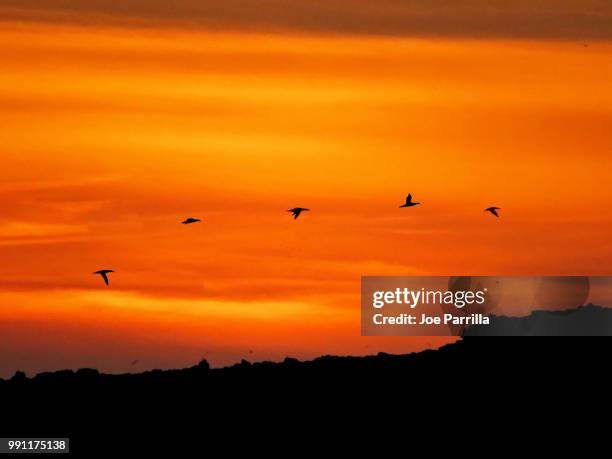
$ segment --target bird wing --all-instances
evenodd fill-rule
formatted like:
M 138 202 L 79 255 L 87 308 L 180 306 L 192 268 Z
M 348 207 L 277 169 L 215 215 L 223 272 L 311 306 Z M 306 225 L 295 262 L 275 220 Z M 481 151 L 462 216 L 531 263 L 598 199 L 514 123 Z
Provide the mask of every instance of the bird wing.
M 108 287 L 109 283 L 109 280 L 106 272 L 101 272 L 100 274 L 104 280 L 105 283 Z
M 496 208 L 492 208 L 491 211 L 491 213 L 497 217 L 499 217 L 498 212 L 497 214 Z
M 411 203 L 412 199 L 412 197 L 411 193 L 407 196 L 406 201 L 407 204 Z
M 297 219 L 299 216 L 301 212 L 301 209 L 297 209 L 293 211 L 294 219 Z

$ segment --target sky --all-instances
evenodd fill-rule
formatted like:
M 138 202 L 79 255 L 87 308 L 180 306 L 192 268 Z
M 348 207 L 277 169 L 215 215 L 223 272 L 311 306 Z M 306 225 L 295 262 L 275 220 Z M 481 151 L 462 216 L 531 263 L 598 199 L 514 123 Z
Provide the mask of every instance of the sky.
M 0 0 L 0 349 L 0 378 L 21 369 L 31 374 L 63 368 L 93 367 L 110 372 L 182 367 L 206 358 L 214 367 L 246 359 L 313 358 L 323 354 L 360 355 L 378 352 L 409 352 L 442 345 L 450 338 L 360 337 L 359 292 L 361 275 L 610 275 L 612 147 L 612 6 L 607 1 L 331 1 L 316 5 L 311 1 L 90 1 Z M 99 269 L 115 269 L 109 288 L 92 272 Z M 285 210 L 298 206 L 312 208 L 295 222 Z M 398 210 L 409 191 L 422 206 Z M 499 220 L 482 210 L 493 204 L 501 208 Z M 203 219 L 198 225 L 179 225 L 189 215 Z

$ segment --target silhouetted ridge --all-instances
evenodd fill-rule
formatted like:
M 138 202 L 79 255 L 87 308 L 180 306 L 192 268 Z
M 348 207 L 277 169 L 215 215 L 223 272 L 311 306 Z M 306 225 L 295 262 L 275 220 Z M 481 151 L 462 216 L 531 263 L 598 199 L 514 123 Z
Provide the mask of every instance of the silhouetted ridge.
M 585 306 L 567 310 L 555 311 L 546 311 L 538 310 L 525 317 L 513 317 L 489 315 L 490 325 L 477 325 L 468 327 L 463 331 L 463 336 L 612 336 L 612 309 L 589 304 Z
M 612 336 L 612 309 L 590 305 L 571 310 L 557 311 L 535 311 L 525 317 L 491 316 L 491 323 L 487 326 L 480 325 L 466 328 L 461 340 L 437 349 L 402 355 L 382 354 L 361 357 L 325 355 L 310 361 L 302 361 L 289 357 L 280 362 L 251 362 L 244 360 L 234 365 L 213 370 L 205 359 L 191 368 L 166 370 L 155 369 L 143 372 L 114 375 L 101 373 L 94 369 L 65 370 L 41 373 L 29 379 L 21 370 L 8 380 L 0 380 L 0 387 L 9 389 L 59 387 L 63 389 L 94 384 L 116 388 L 124 384 L 135 387 L 145 384 L 168 383 L 181 385 L 193 383 L 198 385 L 215 384 L 220 381 L 227 383 L 249 381 L 253 382 L 278 381 L 298 375 L 309 380 L 348 379 L 357 376 L 361 379 L 411 375 L 412 381 L 430 379 L 435 372 L 431 370 L 447 372 L 464 371 L 481 358 L 493 359 L 487 365 L 508 365 L 508 358 L 514 359 L 518 355 L 526 365 L 536 354 L 531 344 L 524 340 L 504 340 L 503 335 L 593 335 Z M 556 340 L 547 339 L 540 347 L 563 351 Z M 501 335 L 485 342 L 471 337 L 487 335 Z M 573 339 L 571 346 L 590 346 L 590 340 L 583 344 Z M 505 355 L 511 341 L 512 356 Z M 430 373 L 421 373 L 425 367 L 430 369 Z M 472 371 L 480 371 L 476 366 Z
M 527 406 L 550 411 L 566 406 L 568 392 L 580 394 L 580 403 L 598 407 L 602 400 L 592 388 L 607 384 L 606 370 L 612 348 L 612 339 L 595 337 L 578 339 L 556 337 L 525 339 L 506 337 L 487 338 L 467 336 L 438 349 L 403 355 L 379 354 L 362 357 L 343 357 L 327 355 L 305 362 L 290 358 L 277 362 L 242 362 L 223 368 L 212 370 L 205 359 L 190 368 L 163 371 L 158 369 L 134 374 L 110 375 L 91 369 L 70 370 L 42 373 L 30 379 L 21 371 L 9 380 L 0 380 L 0 393 L 3 397 L 2 411 L 15 436 L 23 436 L 25 432 L 48 432 L 51 425 L 60 436 L 70 435 L 81 440 L 89 436 L 96 450 L 100 449 L 100 432 L 132 432 L 139 425 L 164 426 L 164 436 L 167 429 L 206 425 L 206 440 L 213 439 L 218 431 L 236 433 L 236 422 L 241 422 L 248 432 L 262 428 L 271 433 L 263 419 L 273 418 L 276 427 L 301 432 L 300 424 L 327 425 L 325 431 L 336 432 L 337 427 L 347 421 L 372 422 L 381 420 L 396 421 L 392 415 L 380 417 L 381 412 L 421 417 L 428 414 L 438 421 L 440 416 L 456 415 L 468 411 L 482 412 L 492 407 L 499 412 L 509 412 L 527 401 Z M 599 308 L 586 308 L 598 316 L 608 316 L 610 311 Z M 564 397 L 553 396 L 552 388 L 564 388 Z M 567 313 L 542 313 L 557 317 L 572 317 Z

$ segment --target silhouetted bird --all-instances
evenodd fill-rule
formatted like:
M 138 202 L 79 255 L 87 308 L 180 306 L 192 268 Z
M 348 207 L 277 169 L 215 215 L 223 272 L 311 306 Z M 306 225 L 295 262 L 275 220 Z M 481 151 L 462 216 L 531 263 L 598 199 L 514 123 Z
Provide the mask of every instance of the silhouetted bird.
M 412 200 L 412 196 L 413 195 L 409 194 L 406 199 L 406 203 L 398 207 L 402 208 L 407 207 L 411 207 L 420 204 L 420 202 L 413 202 Z
M 497 207 L 489 207 L 484 210 L 485 212 L 489 212 L 493 214 L 494 216 L 499 217 L 499 214 L 496 212 L 501 208 Z
M 106 285 L 108 286 L 109 284 L 108 274 L 110 273 L 114 273 L 114 271 L 112 270 L 100 270 L 95 272 L 92 274 L 100 275 L 103 279 Z
M 131 363 L 131 365 L 137 365 L 139 362 L 139 360 L 133 360 Z
M 289 208 L 288 212 L 292 212 L 294 219 L 297 219 L 303 211 L 309 211 L 310 209 L 298 207 L 290 209 Z
M 185 225 L 195 223 L 202 221 L 201 220 L 194 218 L 193 218 L 190 217 L 185 220 L 181 222 L 181 223 Z

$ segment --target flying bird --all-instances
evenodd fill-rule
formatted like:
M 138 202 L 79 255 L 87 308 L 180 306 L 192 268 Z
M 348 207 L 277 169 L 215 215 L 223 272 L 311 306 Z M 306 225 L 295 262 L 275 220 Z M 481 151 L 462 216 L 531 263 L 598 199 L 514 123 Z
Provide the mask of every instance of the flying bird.
M 420 202 L 413 202 L 412 200 L 412 196 L 413 195 L 409 194 L 406 199 L 406 203 L 398 207 L 401 207 L 399 208 L 410 207 L 420 204 Z
M 181 223 L 185 225 L 199 222 L 202 220 L 198 219 L 190 217 L 185 220 L 181 222 Z
M 485 212 L 489 212 L 494 215 L 494 216 L 499 217 L 499 215 L 496 211 L 501 209 L 498 207 L 489 207 L 484 210 Z
M 293 214 L 294 219 L 297 219 L 303 211 L 309 211 L 310 209 L 298 207 L 290 209 L 287 211 L 290 212 Z
M 114 273 L 114 271 L 112 270 L 100 270 L 95 272 L 92 274 L 100 275 L 103 279 L 106 285 L 108 286 L 109 284 L 108 274 L 110 273 Z

